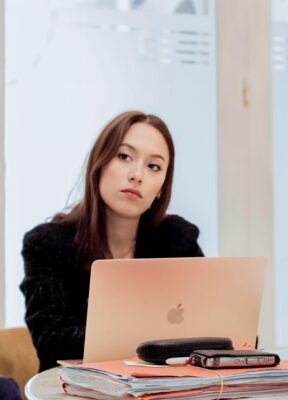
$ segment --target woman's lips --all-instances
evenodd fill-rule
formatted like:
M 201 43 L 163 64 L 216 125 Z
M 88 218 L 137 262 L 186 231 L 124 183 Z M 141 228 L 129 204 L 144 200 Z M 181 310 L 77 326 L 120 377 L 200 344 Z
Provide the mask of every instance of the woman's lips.
M 127 194 L 127 196 L 131 197 L 132 198 L 142 198 L 142 197 L 141 193 L 137 190 L 133 189 L 125 189 L 120 192 Z

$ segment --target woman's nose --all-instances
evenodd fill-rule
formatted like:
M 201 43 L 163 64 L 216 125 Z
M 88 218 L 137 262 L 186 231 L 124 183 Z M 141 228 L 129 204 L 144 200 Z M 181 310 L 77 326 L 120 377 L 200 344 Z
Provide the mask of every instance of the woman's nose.
M 129 182 L 131 182 L 142 183 L 143 177 L 143 171 L 141 167 L 134 167 L 129 173 L 128 178 Z

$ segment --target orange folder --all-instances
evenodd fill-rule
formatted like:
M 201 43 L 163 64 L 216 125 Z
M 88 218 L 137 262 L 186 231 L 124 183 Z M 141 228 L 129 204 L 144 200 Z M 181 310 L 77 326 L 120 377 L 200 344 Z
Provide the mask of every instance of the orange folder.
M 157 367 L 141 366 L 127 366 L 123 360 L 116 360 L 114 361 L 99 362 L 78 364 L 75 368 L 94 369 L 100 370 L 121 376 L 141 378 L 142 377 L 190 377 L 205 378 L 217 375 L 218 376 L 235 375 L 255 370 L 288 370 L 288 360 L 283 360 L 275 367 L 251 368 L 246 368 L 211 370 L 190 365 L 180 366 L 169 366 L 165 367 L 161 366 Z M 135 358 L 133 361 L 141 361 Z M 74 368 L 74 366 L 70 367 Z

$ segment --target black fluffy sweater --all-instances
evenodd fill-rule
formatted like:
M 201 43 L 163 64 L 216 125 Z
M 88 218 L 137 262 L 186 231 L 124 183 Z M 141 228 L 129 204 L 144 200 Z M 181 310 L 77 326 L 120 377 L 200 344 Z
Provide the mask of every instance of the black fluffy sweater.
M 69 359 L 82 358 L 83 354 L 88 291 L 89 285 L 90 272 L 82 270 L 75 260 L 75 250 L 73 243 L 75 232 L 75 225 L 49 222 L 38 226 L 25 234 L 22 253 L 25 267 L 25 276 L 20 288 L 25 296 L 26 306 L 25 320 L 29 329 L 40 360 L 40 371 L 56 366 L 56 359 Z M 156 228 L 139 227 L 137 235 L 135 258 L 159 258 L 204 256 L 197 242 L 199 231 L 197 227 L 178 216 L 170 215 Z

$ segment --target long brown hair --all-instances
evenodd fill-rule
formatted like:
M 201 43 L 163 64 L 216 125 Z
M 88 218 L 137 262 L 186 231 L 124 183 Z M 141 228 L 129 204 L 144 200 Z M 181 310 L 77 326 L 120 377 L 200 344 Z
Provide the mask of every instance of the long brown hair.
M 131 126 L 136 123 L 145 123 L 157 129 L 163 136 L 168 146 L 169 152 L 169 163 L 164 183 L 161 190 L 161 194 L 160 199 L 156 198 L 149 209 L 141 216 L 140 223 L 141 221 L 156 227 L 163 219 L 170 201 L 172 187 L 174 164 L 174 145 L 169 131 L 165 123 L 158 117 L 151 114 L 147 115 L 142 112 L 136 111 L 130 111 L 121 114 L 115 118 L 103 129 L 92 148 L 88 160 L 86 172 L 84 197 L 68 214 L 60 213 L 56 215 L 51 222 L 66 223 L 75 223 L 76 227 L 76 232 L 74 242 L 76 246 L 76 252 L 79 260 L 84 263 L 93 261 L 94 259 L 105 258 L 110 254 L 107 239 L 105 217 L 105 206 L 99 192 L 99 181 L 102 169 L 117 153 L 125 135 Z

